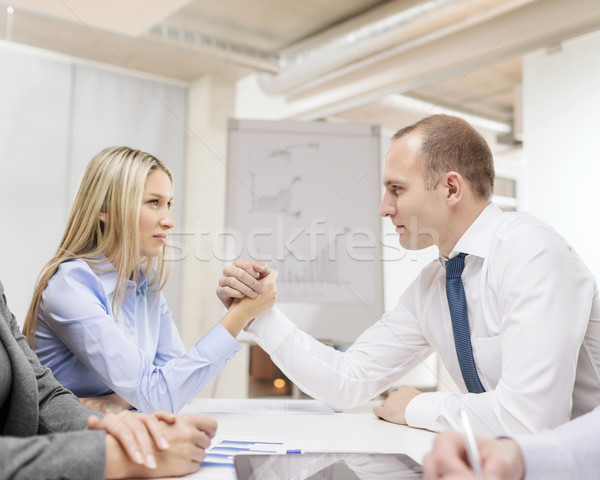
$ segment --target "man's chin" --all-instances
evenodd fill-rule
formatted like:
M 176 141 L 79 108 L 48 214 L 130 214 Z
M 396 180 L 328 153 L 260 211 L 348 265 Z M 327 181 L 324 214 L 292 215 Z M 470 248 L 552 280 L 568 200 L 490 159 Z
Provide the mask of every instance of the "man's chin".
M 399 241 L 401 247 L 408 251 L 413 251 L 422 250 L 430 247 L 434 244 L 430 243 L 424 242 L 404 241 L 402 241 L 402 236 Z

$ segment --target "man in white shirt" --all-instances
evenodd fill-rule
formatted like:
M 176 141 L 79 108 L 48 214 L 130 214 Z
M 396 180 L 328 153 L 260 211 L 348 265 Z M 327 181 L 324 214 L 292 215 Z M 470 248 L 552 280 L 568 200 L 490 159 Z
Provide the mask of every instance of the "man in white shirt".
M 378 213 L 394 222 L 401 246 L 407 249 L 420 249 L 434 245 L 439 248 L 440 258 L 427 265 L 400 298 L 396 308 L 366 330 L 346 352 L 335 351 L 302 332 L 276 308 L 260 316 L 247 328 L 260 346 L 270 354 L 273 360 L 302 390 L 338 410 L 345 410 L 382 392 L 435 349 L 462 393 L 441 392 L 422 393 L 406 385 L 395 391 L 373 413 L 388 421 L 439 431 L 458 428 L 457 415 L 460 404 L 470 411 L 475 431 L 486 434 L 533 432 L 559 425 L 600 405 L 600 309 L 595 280 L 565 240 L 546 224 L 524 213 L 504 213 L 490 201 L 494 179 L 493 158 L 486 141 L 466 122 L 453 116 L 435 115 L 396 132 L 388 154 L 384 174 L 385 193 Z M 234 298 L 258 291 L 259 266 L 240 260 L 225 269 L 217 293 L 226 306 Z M 446 288 L 453 290 L 450 305 Z M 446 281 L 446 262 L 451 279 Z
M 600 411 L 598 409 L 556 428 L 533 435 L 522 434 L 509 438 L 493 439 L 478 437 L 477 444 L 481 458 L 483 477 L 501 480 L 597 480 L 600 470 Z M 424 480 L 445 479 L 476 479 L 475 475 L 468 464 L 467 453 L 463 436 L 452 431 L 436 436 L 433 450 L 424 458 Z

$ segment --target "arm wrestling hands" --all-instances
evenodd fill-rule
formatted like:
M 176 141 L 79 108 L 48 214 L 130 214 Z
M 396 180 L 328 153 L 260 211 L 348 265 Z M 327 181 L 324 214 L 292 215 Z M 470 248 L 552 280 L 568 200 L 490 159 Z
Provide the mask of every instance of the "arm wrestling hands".
M 276 270 L 270 270 L 265 262 L 251 262 L 247 260 L 238 259 L 231 265 L 225 268 L 217 289 L 217 295 L 228 311 L 221 321 L 224 327 L 235 337 L 258 316 L 273 307 L 277 298 L 276 281 L 278 273 Z
M 254 270 L 254 264 L 249 262 L 243 263 L 247 269 L 239 267 L 234 264 L 224 270 L 225 275 L 220 279 L 217 294 L 228 310 L 220 322 L 234 338 L 258 316 L 273 307 L 277 299 L 276 283 L 278 271 L 268 269 L 265 263 L 256 264 L 261 273 Z M 232 276 L 225 276 L 229 268 Z M 246 283 L 250 284 L 252 288 L 246 287 Z M 246 291 L 247 295 L 238 289 Z M 244 262 L 239 259 L 235 262 Z
M 256 298 L 258 294 L 264 291 L 263 285 L 260 281 L 272 272 L 264 261 L 251 262 L 250 260 L 238 259 L 223 270 L 223 275 L 219 280 L 219 285 L 216 292 L 217 295 L 226 308 L 230 307 L 235 299 L 241 299 L 245 297 Z

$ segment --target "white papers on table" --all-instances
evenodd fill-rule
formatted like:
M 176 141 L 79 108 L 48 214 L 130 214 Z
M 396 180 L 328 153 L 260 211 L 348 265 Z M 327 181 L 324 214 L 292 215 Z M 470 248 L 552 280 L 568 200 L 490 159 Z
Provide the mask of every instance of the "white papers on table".
M 271 399 L 210 399 L 203 406 L 201 412 L 203 414 L 238 413 L 273 414 L 333 414 L 335 411 L 323 404 L 315 400 L 293 400 Z

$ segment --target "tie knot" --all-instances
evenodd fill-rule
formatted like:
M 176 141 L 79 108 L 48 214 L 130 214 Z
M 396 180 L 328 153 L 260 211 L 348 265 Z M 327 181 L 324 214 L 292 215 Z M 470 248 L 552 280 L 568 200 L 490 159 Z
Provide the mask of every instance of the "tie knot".
M 453 278 L 460 278 L 464 267 L 464 259 L 468 254 L 460 252 L 455 258 L 449 259 L 446 263 L 446 279 Z

